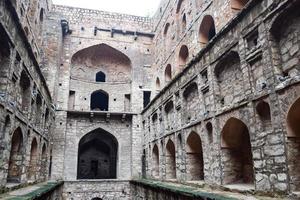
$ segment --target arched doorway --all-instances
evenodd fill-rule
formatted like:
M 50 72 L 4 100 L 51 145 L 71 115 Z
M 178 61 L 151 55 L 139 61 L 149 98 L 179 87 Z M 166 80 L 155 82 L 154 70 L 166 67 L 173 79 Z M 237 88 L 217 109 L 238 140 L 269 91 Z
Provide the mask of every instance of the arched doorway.
M 166 179 L 176 179 L 176 161 L 175 150 L 175 146 L 172 140 L 170 140 L 167 142 L 166 149 Z
M 17 183 L 21 181 L 22 168 L 23 160 L 23 137 L 22 132 L 20 128 L 17 128 L 14 132 L 12 137 L 10 155 L 8 171 L 7 182 L 13 182 Z
M 36 178 L 37 173 L 36 173 L 38 169 L 38 146 L 36 138 L 33 138 L 31 145 L 30 155 L 30 159 L 28 173 L 28 179 L 33 181 L 37 179 Z
M 187 140 L 186 154 L 187 172 L 188 176 L 188 180 L 203 180 L 204 178 L 204 165 L 203 158 L 202 143 L 199 135 L 195 132 L 191 132 L 188 137 Z
M 222 135 L 222 145 L 223 183 L 226 184 L 233 184 L 240 183 L 253 184 L 254 180 L 253 162 L 249 132 L 247 126 L 240 120 L 236 118 L 230 118 L 223 127 L 221 135 Z
M 114 136 L 107 132 L 102 129 L 97 129 L 87 134 L 81 139 L 79 143 L 78 160 L 77 179 L 115 179 L 117 176 L 117 164 L 118 144 L 117 140 Z
M 90 104 L 91 110 L 102 111 L 108 111 L 109 107 L 109 97 L 107 93 L 103 91 L 96 91 L 91 94 L 91 102 Z

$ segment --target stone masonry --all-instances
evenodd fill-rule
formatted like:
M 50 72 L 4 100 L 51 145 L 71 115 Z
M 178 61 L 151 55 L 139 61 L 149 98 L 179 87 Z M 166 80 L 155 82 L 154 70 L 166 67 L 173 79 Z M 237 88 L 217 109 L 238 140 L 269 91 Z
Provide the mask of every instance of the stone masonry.
M 243 192 L 274 197 L 297 199 L 300 191 L 300 72 L 300 0 L 162 0 L 156 13 L 152 18 L 56 5 L 49 0 L 0 0 L 0 193 L 49 180 L 63 181 L 63 187 L 49 195 L 49 199 L 94 199 L 190 199 L 189 194 L 201 199 L 221 199 L 224 190 Z M 194 192 L 191 187 L 217 189 L 211 194 Z

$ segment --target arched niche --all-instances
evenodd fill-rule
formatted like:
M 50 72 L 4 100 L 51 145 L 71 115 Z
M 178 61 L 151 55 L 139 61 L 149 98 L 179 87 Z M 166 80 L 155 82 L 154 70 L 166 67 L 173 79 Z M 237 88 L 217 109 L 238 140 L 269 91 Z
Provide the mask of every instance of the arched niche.
M 220 99 L 220 104 L 225 105 L 231 104 L 240 101 L 243 97 L 243 92 L 244 88 L 243 82 L 244 84 L 243 74 L 241 68 L 241 63 L 239 55 L 236 51 L 231 51 L 223 57 L 216 66 L 214 71 L 217 81 L 218 90 Z
M 176 155 L 175 146 L 172 140 L 169 139 L 166 146 L 166 179 L 176 179 Z
M 191 181 L 199 180 L 203 180 L 204 178 L 204 166 L 203 157 L 202 142 L 199 135 L 195 132 L 191 132 L 188 136 L 187 138 L 186 145 L 186 158 L 187 168 L 188 180 L 193 180 Z
M 243 7 L 247 4 L 249 0 L 232 0 L 230 1 L 231 9 L 235 10 L 239 10 L 243 9 Z
M 247 126 L 240 120 L 236 118 L 232 117 L 232 118 L 228 119 L 222 130 L 221 135 L 221 144 L 222 150 L 221 154 L 223 162 L 223 184 L 235 184 L 239 183 L 254 184 L 254 174 L 252 153 L 249 132 Z
M 256 112 L 258 116 L 259 121 L 260 121 L 262 126 L 262 130 L 265 130 L 263 131 L 270 129 L 272 127 L 271 120 L 271 115 L 269 103 L 268 103 L 264 101 L 259 101 L 256 106 Z
M 287 114 L 287 133 L 288 137 L 300 137 L 300 98 L 298 98 L 291 106 Z
M 157 76 L 155 84 L 157 92 L 158 91 L 161 89 L 161 83 L 159 78 Z
M 47 147 L 45 143 L 44 143 L 42 147 L 41 162 L 40 171 L 40 175 L 42 179 L 42 180 L 46 180 L 47 178 L 48 171 L 47 168 L 48 161 L 47 158 Z
M 299 160 L 300 154 L 300 139 L 299 141 L 300 135 L 300 97 L 294 101 L 290 107 L 287 113 L 286 123 L 287 133 L 287 138 L 286 142 L 287 150 L 288 165 L 290 178 L 290 186 L 292 191 L 299 191 L 300 189 L 300 164 Z
M 187 63 L 189 56 L 189 51 L 187 46 L 186 45 L 182 45 L 179 51 L 179 61 L 178 59 L 179 65 L 179 69 L 182 69 Z
M 175 127 L 173 127 L 175 122 L 174 121 L 174 105 L 173 101 L 168 101 L 170 102 L 166 103 L 165 108 L 166 117 L 165 124 L 166 122 L 165 127 L 166 130 L 171 130 Z
M 182 5 L 184 1 L 185 0 L 178 0 L 178 2 L 176 8 L 176 14 L 178 14 L 181 10 Z
M 181 31 L 183 34 L 186 30 L 187 22 L 186 14 L 184 14 L 181 21 Z
M 36 138 L 34 137 L 31 143 L 30 154 L 30 158 L 28 172 L 28 179 L 32 181 L 35 181 L 37 177 L 38 167 L 38 157 L 39 159 L 38 144 Z
M 80 139 L 78 151 L 78 162 L 77 175 L 77 179 L 117 179 L 117 170 L 118 148 L 118 141 L 113 135 L 108 132 L 104 130 L 99 128 L 87 134 Z
M 169 64 L 168 64 L 165 69 L 165 82 L 167 83 L 171 81 L 172 77 L 172 66 Z
M 109 96 L 105 91 L 100 90 L 93 92 L 91 95 L 90 109 L 96 111 L 108 111 L 109 109 Z
M 163 33 L 164 37 L 167 37 L 170 26 L 170 23 L 167 23 L 165 26 Z
M 185 115 L 185 122 L 188 123 L 192 120 L 195 120 L 197 116 L 198 112 L 199 95 L 197 83 L 193 82 L 192 82 L 184 89 L 183 94 L 183 103 Z
M 22 110 L 27 111 L 28 111 L 30 105 L 31 97 L 31 90 L 30 85 L 31 87 L 31 82 L 29 77 L 27 73 L 23 70 L 21 73 L 20 81 L 20 85 L 21 93 L 20 91 L 21 97 L 21 104 Z
M 202 45 L 206 45 L 216 34 L 216 30 L 214 20 L 212 16 L 210 15 L 205 15 L 201 23 L 199 30 L 199 41 Z
M 211 122 L 207 122 L 205 126 L 207 134 L 208 140 L 208 141 L 210 144 L 213 143 L 213 127 Z
M 3 77 L 3 78 L 8 76 L 8 70 L 10 66 L 11 52 L 11 46 L 5 30 L 0 26 L 0 47 L 1 45 L 0 52 L 0 69 L 1 77 Z M 0 90 L 2 90 L 5 88 L 0 87 Z
M 280 76 L 286 76 L 288 75 L 292 77 L 299 75 L 300 71 L 299 67 L 300 63 L 300 11 L 299 13 L 300 7 L 300 2 L 294 3 L 294 4 L 281 12 L 275 19 L 270 30 L 271 36 L 271 42 L 273 50 L 272 53 L 276 55 L 273 56 L 274 60 L 275 58 L 274 65 L 276 68 L 276 73 L 281 73 Z
M 159 150 L 157 145 L 156 144 L 153 146 L 152 155 L 152 176 L 156 178 L 160 177 L 159 176 Z
M 21 180 L 22 171 L 23 159 L 24 147 L 23 140 L 23 136 L 21 128 L 17 128 L 13 133 L 11 141 L 10 157 L 9 162 L 8 171 L 7 182 L 15 183 L 19 183 Z
M 132 66 L 131 61 L 127 55 L 116 49 L 106 44 L 98 44 L 100 45 L 95 45 L 81 50 L 77 52 L 72 56 L 71 63 L 72 68 L 71 71 L 71 78 L 76 79 L 89 81 L 94 82 L 96 73 L 100 71 L 106 74 L 106 82 L 124 82 L 129 83 L 131 80 L 131 74 Z

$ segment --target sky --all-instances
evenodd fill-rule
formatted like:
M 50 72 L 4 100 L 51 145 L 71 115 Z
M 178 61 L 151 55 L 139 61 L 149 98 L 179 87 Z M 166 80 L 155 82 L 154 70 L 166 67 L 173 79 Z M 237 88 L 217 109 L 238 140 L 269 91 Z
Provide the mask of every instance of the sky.
M 93 9 L 107 11 L 111 12 L 115 12 L 133 15 L 140 16 L 144 16 L 151 17 L 155 13 L 158 8 L 160 1 L 161 0 L 52 0 L 54 4 L 64 5 L 83 8 Z

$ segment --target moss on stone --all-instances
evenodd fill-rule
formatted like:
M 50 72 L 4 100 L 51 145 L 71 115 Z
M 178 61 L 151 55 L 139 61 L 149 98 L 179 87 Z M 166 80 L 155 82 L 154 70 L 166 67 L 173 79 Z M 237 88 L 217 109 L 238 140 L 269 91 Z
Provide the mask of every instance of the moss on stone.
M 61 181 L 59 182 L 47 182 L 47 183 L 40 186 L 41 187 L 27 194 L 18 196 L 14 196 L 10 197 L 9 196 L 5 199 L 12 200 L 32 200 L 37 199 L 51 191 L 55 190 L 55 189 L 63 184 L 63 182 Z
M 182 185 L 181 186 L 177 186 L 156 181 L 150 180 L 143 179 L 139 180 L 134 180 L 130 182 L 133 184 L 143 185 L 145 187 L 149 187 L 153 189 L 161 190 L 188 197 L 197 198 L 207 198 L 217 200 L 236 200 L 236 198 L 227 197 L 219 195 L 206 192 L 199 191 L 199 188 Z

